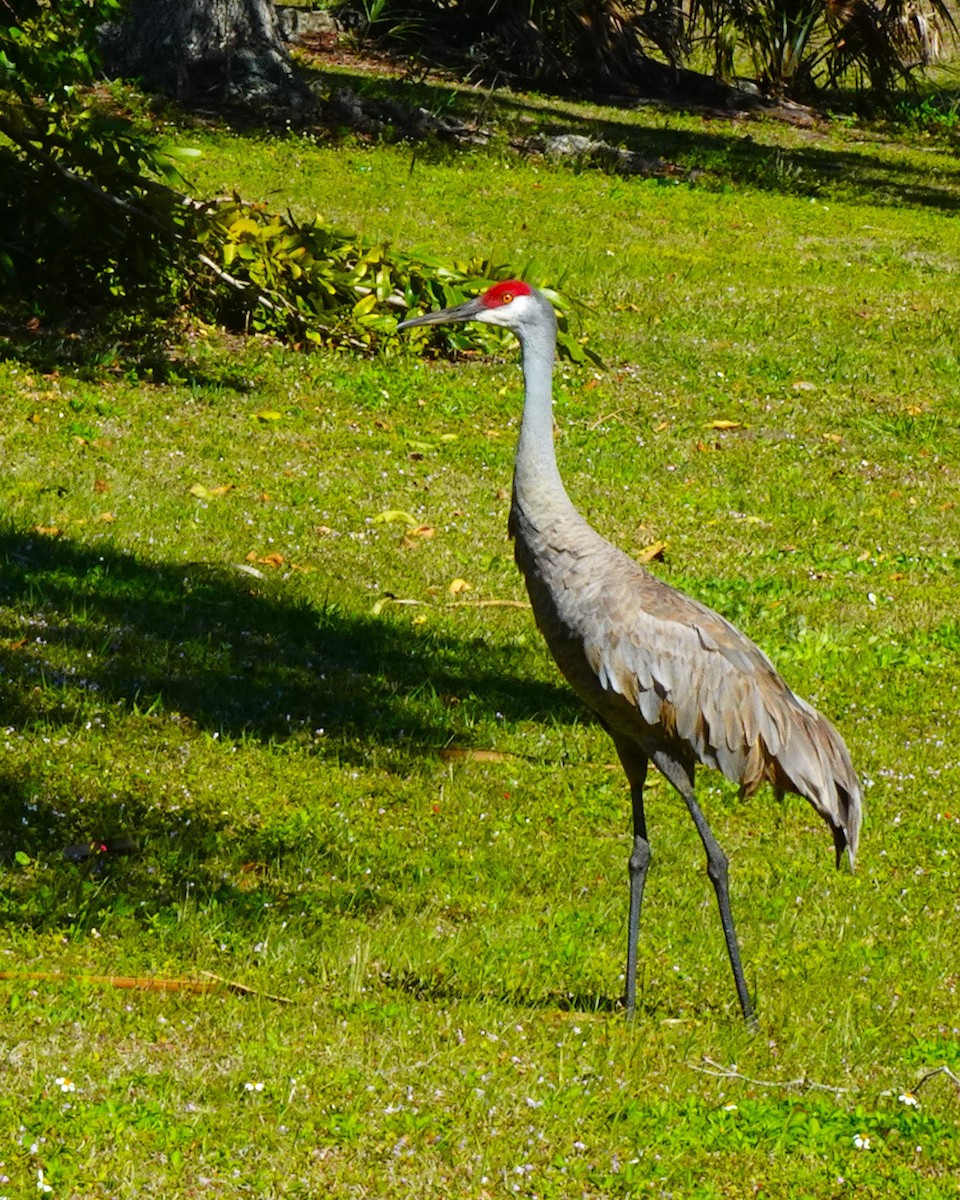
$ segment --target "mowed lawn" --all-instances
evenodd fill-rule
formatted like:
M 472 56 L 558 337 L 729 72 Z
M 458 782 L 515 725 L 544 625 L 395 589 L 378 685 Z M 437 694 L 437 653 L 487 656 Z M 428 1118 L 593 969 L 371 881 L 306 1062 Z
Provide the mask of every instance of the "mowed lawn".
M 188 129 L 173 136 L 204 151 L 191 177 L 199 195 L 228 189 L 447 259 L 483 254 L 562 285 L 575 326 L 604 367 L 559 366 L 555 382 L 558 458 L 572 498 L 599 529 L 633 555 L 665 542 L 654 572 L 723 612 L 765 649 L 793 687 L 838 724 L 862 776 L 867 813 L 857 874 L 834 871 L 831 834 L 802 799 L 761 794 L 747 804 L 717 774 L 700 772 L 699 797 L 731 864 L 732 897 L 760 1031 L 742 1026 L 700 842 L 678 796 L 651 778 L 647 811 L 654 854 L 641 929 L 640 1002 L 633 1024 L 622 1013 L 630 801 L 610 743 L 559 679 L 533 625 L 505 531 L 522 391 L 517 361 L 420 362 L 401 336 L 372 358 L 298 350 L 195 326 L 171 333 L 171 366 L 145 373 L 118 359 L 79 371 L 0 361 L 0 899 L 4 921 L 0 951 L 0 1195 L 71 1197 L 692 1197 L 957 1196 L 960 1176 L 960 595 L 960 231 L 953 146 L 844 124 L 815 131 L 529 100 L 531 119 L 593 130 L 678 163 L 668 179 L 626 178 L 495 148 L 452 152 Z

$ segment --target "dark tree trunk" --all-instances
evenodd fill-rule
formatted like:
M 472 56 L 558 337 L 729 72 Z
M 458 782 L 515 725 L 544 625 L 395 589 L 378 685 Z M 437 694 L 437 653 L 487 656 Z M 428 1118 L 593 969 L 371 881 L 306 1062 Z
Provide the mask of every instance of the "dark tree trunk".
M 273 0 L 130 0 L 124 22 L 108 31 L 103 49 L 108 68 L 119 74 L 138 76 L 150 87 L 167 92 L 186 102 L 256 101 L 301 108 L 310 102 L 310 91 L 294 71 L 281 36 Z

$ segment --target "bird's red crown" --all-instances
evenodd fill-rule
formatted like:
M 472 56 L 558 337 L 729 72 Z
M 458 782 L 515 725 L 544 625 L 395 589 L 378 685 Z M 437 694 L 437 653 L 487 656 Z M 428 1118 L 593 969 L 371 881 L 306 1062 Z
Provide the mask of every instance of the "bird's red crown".
M 518 296 L 532 294 L 532 288 L 523 281 L 511 280 L 496 284 L 483 294 L 482 303 L 485 308 L 497 308 L 510 303 Z

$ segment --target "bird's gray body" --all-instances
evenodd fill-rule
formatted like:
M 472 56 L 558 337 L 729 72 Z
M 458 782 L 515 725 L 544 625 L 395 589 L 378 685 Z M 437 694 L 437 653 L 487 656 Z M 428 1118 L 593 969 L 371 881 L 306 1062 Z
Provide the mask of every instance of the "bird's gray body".
M 634 839 L 629 865 L 630 895 L 626 997 L 628 1012 L 634 1009 L 638 922 L 650 854 L 642 794 L 648 765 L 652 761 L 684 798 L 704 845 L 741 1007 L 747 1020 L 754 1019 L 730 909 L 726 859 L 701 812 L 692 787 L 697 763 L 718 769 L 750 795 L 768 781 L 776 793 L 793 792 L 806 798 L 832 830 L 838 863 L 845 847 L 853 866 L 861 821 L 860 787 L 848 751 L 831 723 L 788 688 L 761 650 L 720 615 L 658 579 L 595 531 L 572 505 L 557 469 L 553 443 L 552 377 L 557 328 L 551 304 L 544 296 L 523 284 L 509 282 L 462 306 L 416 319 L 407 325 L 474 319 L 502 325 L 515 331 L 522 346 L 525 398 L 516 458 L 509 528 L 537 624 L 564 677 L 610 733 L 631 787 Z
M 846 846 L 853 861 L 859 831 L 859 786 L 846 748 L 830 723 L 784 683 L 766 656 L 722 616 L 663 582 L 602 537 L 571 506 L 530 515 L 515 501 L 509 518 L 517 562 L 526 582 L 535 619 L 564 677 L 615 738 L 635 742 L 648 758 L 665 748 L 682 763 L 694 761 L 720 770 L 749 796 L 766 780 L 779 793 L 794 792 L 806 797 L 833 831 L 838 853 Z

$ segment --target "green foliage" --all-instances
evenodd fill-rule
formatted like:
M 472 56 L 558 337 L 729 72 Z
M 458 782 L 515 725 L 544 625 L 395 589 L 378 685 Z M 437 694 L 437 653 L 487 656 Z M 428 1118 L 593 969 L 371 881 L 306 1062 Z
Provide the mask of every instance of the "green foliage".
M 462 54 L 478 59 L 481 69 L 512 72 L 528 80 L 591 84 L 604 80 L 627 86 L 655 78 L 666 86 L 669 78 L 657 69 L 663 58 L 674 67 L 703 60 L 704 49 L 717 78 L 729 82 L 752 67 L 752 76 L 764 93 L 806 99 L 825 87 L 868 86 L 881 95 L 938 60 L 943 43 L 957 32 L 949 0 L 932 0 L 923 11 L 908 0 L 860 0 L 832 5 L 820 0 L 694 0 L 688 7 L 655 0 L 540 0 L 519 4 L 514 0 L 448 5 L 441 0 L 381 0 L 373 27 L 422 44 L 438 40 L 460 46 Z
M 956 33 L 953 11 L 944 0 L 932 0 L 924 12 L 904 0 L 855 0 L 847 4 L 826 4 L 821 0 L 697 0 L 689 12 L 694 37 L 710 46 L 718 77 L 731 80 L 746 59 L 752 63 L 755 79 L 762 89 L 772 95 L 808 98 L 824 87 L 869 85 L 879 97 L 916 72 L 939 59 L 942 42 Z
M 530 82 L 575 84 L 588 87 L 602 80 L 622 84 L 650 77 L 660 63 L 653 56 L 678 66 L 689 49 L 685 24 L 679 7 L 670 0 L 467 0 L 453 6 L 441 0 L 380 0 L 365 4 L 364 34 L 420 47 L 431 55 L 469 61 L 476 72 L 500 76 L 504 71 Z
M 361 350 L 388 348 L 399 319 L 459 303 L 499 280 L 521 276 L 543 286 L 534 263 L 520 269 L 479 257 L 456 263 L 397 250 L 385 243 L 374 244 L 353 232 L 338 229 L 318 216 L 304 221 L 270 212 L 264 205 L 251 205 L 237 197 L 194 207 L 194 232 L 198 245 L 227 272 L 234 285 L 219 291 L 213 314 L 232 325 L 304 339 L 312 345 L 347 346 Z M 426 327 L 403 342 L 421 350 L 496 352 L 511 341 L 504 331 L 484 324 L 449 327 Z M 575 361 L 586 361 L 590 354 L 569 334 L 566 317 L 559 312 L 561 354 Z M 194 302 L 203 308 L 203 292 L 194 292 Z
M 939 135 L 954 135 L 960 122 L 960 100 L 954 91 L 919 97 L 913 96 L 899 100 L 891 109 L 891 121 L 901 128 L 912 133 L 921 133 Z
M 90 379 L 0 364 L 0 960 L 5 1074 L 0 1110 L 6 1196 L 40 1196 L 38 1171 L 55 1197 L 484 1199 L 827 1197 L 954 1197 L 960 1164 L 956 1085 L 937 1066 L 958 1073 L 956 932 L 960 891 L 957 423 L 960 227 L 950 216 L 960 192 L 952 154 L 844 131 L 732 125 L 646 108 L 631 113 L 564 103 L 565 121 L 619 123 L 666 155 L 728 145 L 742 155 L 716 167 L 710 190 L 479 154 L 416 164 L 401 146 L 334 148 L 304 138 L 197 132 L 199 192 L 265 196 L 283 180 L 283 203 L 389 242 L 522 262 L 534 245 L 543 271 L 589 305 L 583 323 L 614 369 L 556 371 L 558 454 L 572 500 L 628 554 L 667 541 L 657 573 L 732 616 L 841 730 L 865 779 L 867 822 L 856 876 L 833 872 L 829 832 L 801 800 L 743 802 L 711 771 L 698 772 L 698 794 L 730 861 L 733 902 L 762 1027 L 752 1036 L 739 1021 L 703 851 L 679 798 L 651 771 L 648 812 L 654 851 L 641 939 L 642 1006 L 631 1026 L 620 1013 L 630 799 L 609 740 L 560 681 L 528 612 L 505 532 L 521 388 L 514 349 L 501 361 L 423 362 L 409 355 L 293 354 L 273 340 L 192 329 L 159 386 L 114 369 Z M 81 981 L 84 975 L 208 980 L 207 971 L 257 993 L 127 990 Z M 815 203 L 741 169 L 781 149 L 820 186 Z M 557 102 L 510 96 L 536 119 Z M 204 246 L 223 269 L 222 233 Z
M 95 73 L 94 28 L 118 7 L 114 0 L 71 0 L 66 4 L 17 3 L 0 14 L 0 73 L 0 201 L 0 270 L 6 278 L 8 289 L 47 315 L 97 304 L 129 303 L 135 295 L 155 296 L 169 291 L 177 235 L 176 196 L 161 182 L 172 174 L 170 161 L 149 138 L 138 133 L 130 123 L 106 111 L 89 89 Z
M 93 27 L 117 7 L 114 0 L 95 5 L 78 0 L 64 5 L 22 3 L 12 24 L 0 26 L 0 132 L 9 140 L 0 145 L 0 274 L 6 278 L 8 292 L 46 320 L 99 307 L 110 313 L 111 326 L 192 299 L 197 312 L 239 328 L 266 331 L 318 345 L 336 344 L 368 350 L 394 331 L 399 314 L 461 300 L 489 282 L 517 274 L 516 269 L 479 259 L 453 264 L 396 252 L 315 219 L 301 223 L 235 199 L 207 204 L 188 202 L 170 185 L 179 181 L 175 166 L 190 152 L 161 146 L 94 92 Z M 480 327 L 407 339 L 412 347 L 491 350 L 504 345 L 503 334 Z M 584 353 L 562 326 L 562 351 L 582 360 Z

